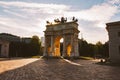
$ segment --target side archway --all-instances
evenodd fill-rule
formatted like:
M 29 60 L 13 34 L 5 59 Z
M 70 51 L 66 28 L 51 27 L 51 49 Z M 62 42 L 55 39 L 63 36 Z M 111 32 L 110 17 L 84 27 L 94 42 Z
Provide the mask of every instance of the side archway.
M 72 48 L 70 44 L 67 46 L 67 56 L 70 56 L 71 54 L 71 50 Z

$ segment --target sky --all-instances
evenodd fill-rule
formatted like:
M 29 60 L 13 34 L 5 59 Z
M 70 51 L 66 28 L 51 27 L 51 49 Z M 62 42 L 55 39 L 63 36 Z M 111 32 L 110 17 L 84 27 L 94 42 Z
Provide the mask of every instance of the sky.
M 36 35 L 40 37 L 44 36 L 44 32 L 46 28 L 46 21 L 48 21 L 52 22 L 55 18 L 66 17 L 70 20 L 71 20 L 74 15 L 78 20 L 78 25 L 79 23 L 78 29 L 80 30 L 79 37 L 79 38 L 83 37 L 87 42 L 95 44 L 96 42 L 100 41 L 104 44 L 107 40 L 108 42 L 108 33 L 106 29 L 106 23 L 110 22 L 119 21 L 120 21 L 120 0 L 0 0 L 0 33 L 8 33 L 16 35 L 23 37 L 31 37 L 34 35 Z

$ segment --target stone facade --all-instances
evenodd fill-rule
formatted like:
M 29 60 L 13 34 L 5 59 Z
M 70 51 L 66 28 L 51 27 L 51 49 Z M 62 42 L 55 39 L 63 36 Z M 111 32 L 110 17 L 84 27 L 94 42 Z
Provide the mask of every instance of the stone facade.
M 67 22 L 61 21 L 61 22 L 54 24 L 47 24 L 46 26 L 46 30 L 44 31 L 45 35 L 45 45 L 44 52 L 44 56 L 60 56 L 69 57 L 67 56 L 71 57 L 75 56 L 79 56 L 78 47 L 78 35 L 79 31 L 78 29 L 78 25 L 76 21 Z M 63 38 L 63 51 L 64 52 L 60 53 L 60 39 Z
M 120 62 L 120 21 L 116 22 L 109 23 L 105 24 L 107 25 L 108 35 L 109 33 L 109 56 L 111 61 L 114 62 Z
M 9 57 L 9 42 L 4 40 L 0 40 L 0 57 Z
M 30 45 L 31 41 L 32 38 L 28 38 L 24 37 L 26 38 L 21 38 L 18 36 L 13 35 L 8 33 L 0 33 L 0 57 L 26 57 L 31 56 L 33 52 L 31 51 L 34 49 L 32 45 Z

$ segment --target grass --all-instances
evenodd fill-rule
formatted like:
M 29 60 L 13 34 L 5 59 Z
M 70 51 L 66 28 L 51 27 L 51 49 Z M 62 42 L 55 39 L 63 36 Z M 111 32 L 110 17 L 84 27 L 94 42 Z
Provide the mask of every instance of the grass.
M 32 58 L 41 58 L 43 56 L 32 56 Z
M 95 58 L 89 57 L 80 56 L 80 59 L 89 60 L 93 60 Z

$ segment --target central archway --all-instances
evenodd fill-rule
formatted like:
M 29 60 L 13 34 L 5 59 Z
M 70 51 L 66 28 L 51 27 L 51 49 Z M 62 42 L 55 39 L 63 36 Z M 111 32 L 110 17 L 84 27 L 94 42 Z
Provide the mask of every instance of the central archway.
M 54 56 L 61 56 L 60 47 L 60 41 L 62 38 L 63 37 L 59 36 L 55 38 L 54 45 L 54 47 L 55 51 L 54 49 L 55 53 L 54 51 Z
M 54 45 L 54 50 L 55 48 L 54 52 L 55 50 L 54 55 L 54 56 L 58 56 L 56 57 L 61 56 L 62 56 L 63 49 L 60 48 L 63 48 L 63 45 L 62 45 L 64 41 L 64 40 L 65 39 L 60 36 L 59 36 L 55 38 Z M 70 56 L 72 47 L 69 43 L 67 46 L 67 54 L 66 52 L 67 56 Z

